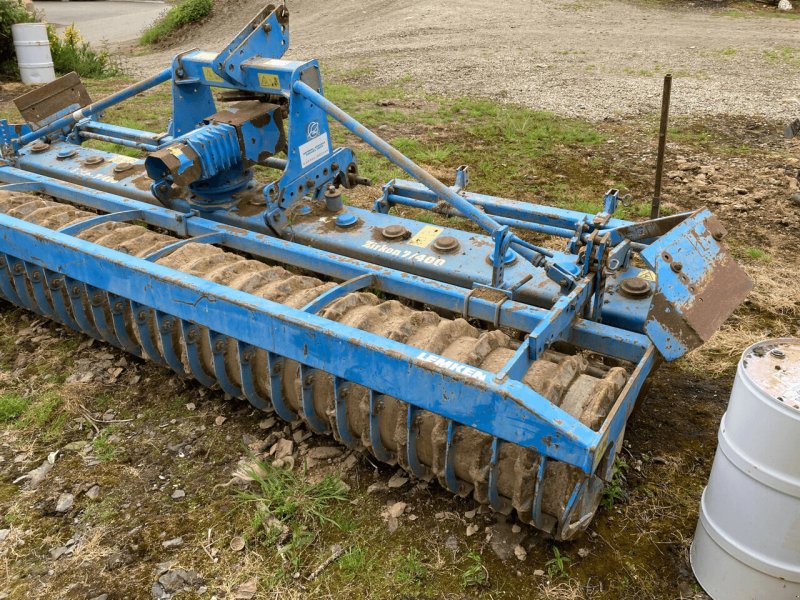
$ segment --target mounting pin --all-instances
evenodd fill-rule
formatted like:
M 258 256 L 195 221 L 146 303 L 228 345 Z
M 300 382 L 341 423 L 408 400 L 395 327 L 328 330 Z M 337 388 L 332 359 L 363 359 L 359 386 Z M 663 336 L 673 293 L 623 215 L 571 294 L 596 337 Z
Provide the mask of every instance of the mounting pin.
M 326 189 L 325 194 L 326 209 L 331 212 L 340 212 L 343 208 L 343 200 L 341 194 L 337 188 L 331 185 Z

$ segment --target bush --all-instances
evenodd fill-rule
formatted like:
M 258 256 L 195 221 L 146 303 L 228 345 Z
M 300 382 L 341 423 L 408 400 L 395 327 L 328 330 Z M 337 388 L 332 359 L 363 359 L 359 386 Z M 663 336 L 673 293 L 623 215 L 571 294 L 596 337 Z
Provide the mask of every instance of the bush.
M 89 44 L 82 38 L 77 28 L 71 25 L 64 32 L 63 38 L 59 38 L 52 27 L 48 25 L 48 35 L 55 69 L 58 74 L 64 74 L 74 71 L 83 77 L 92 78 L 101 78 L 119 75 L 122 71 L 106 50 L 97 51 L 91 48 Z
M 0 75 L 9 76 L 14 76 L 18 74 L 18 69 L 12 35 L 11 25 L 18 23 L 24 23 L 37 21 L 36 17 L 25 9 L 20 0 L 0 0 Z
M 165 40 L 175 31 L 189 24 L 200 21 L 211 13 L 213 5 L 213 0 L 185 0 L 174 6 L 148 29 L 144 31 L 140 39 L 141 44 L 155 44 Z

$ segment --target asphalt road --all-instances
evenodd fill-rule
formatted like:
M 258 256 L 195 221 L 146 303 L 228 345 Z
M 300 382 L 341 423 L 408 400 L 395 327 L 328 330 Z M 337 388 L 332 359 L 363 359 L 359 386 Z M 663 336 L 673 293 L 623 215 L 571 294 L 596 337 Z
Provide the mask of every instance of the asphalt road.
M 100 45 L 104 43 L 115 44 L 131 41 L 138 38 L 142 30 L 152 23 L 166 8 L 165 3 L 156 1 L 114 1 L 66 2 L 48 1 L 34 3 L 37 10 L 44 12 L 46 20 L 55 26 L 59 32 L 73 22 L 86 40 L 95 45 Z

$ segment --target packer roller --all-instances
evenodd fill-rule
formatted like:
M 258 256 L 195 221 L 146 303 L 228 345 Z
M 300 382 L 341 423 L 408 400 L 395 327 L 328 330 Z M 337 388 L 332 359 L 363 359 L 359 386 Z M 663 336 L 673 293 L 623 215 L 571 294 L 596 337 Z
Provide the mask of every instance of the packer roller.
M 707 340 L 750 291 L 750 282 L 721 244 L 726 230 L 707 209 L 636 223 L 614 218 L 619 196 L 611 189 L 597 215 L 467 192 L 468 169 L 458 168 L 453 186 L 445 185 L 325 98 L 317 61 L 283 60 L 289 42 L 287 9 L 269 5 L 219 54 L 194 50 L 177 55 L 169 69 L 95 103 L 73 73 L 16 100 L 25 124 L 0 123 L 0 298 L 236 397 L 358 449 L 507 514 L 511 512 L 557 539 L 569 539 L 589 526 L 621 445 L 626 423 L 645 382 L 658 361 L 676 359 Z M 387 183 L 371 211 L 345 205 L 342 192 L 365 183 L 352 150 L 331 144 L 329 120 L 336 121 L 410 175 Z M 172 86 L 173 115 L 167 133 L 151 133 L 103 122 L 103 110 L 166 82 Z M 391 209 L 398 204 L 468 218 L 484 232 L 478 234 L 399 217 Z M 140 150 L 139 159 L 87 147 L 86 140 L 108 141 Z M 566 239 L 563 252 L 533 244 L 540 234 Z M 265 183 L 254 178 L 254 166 L 270 168 L 276 177 Z

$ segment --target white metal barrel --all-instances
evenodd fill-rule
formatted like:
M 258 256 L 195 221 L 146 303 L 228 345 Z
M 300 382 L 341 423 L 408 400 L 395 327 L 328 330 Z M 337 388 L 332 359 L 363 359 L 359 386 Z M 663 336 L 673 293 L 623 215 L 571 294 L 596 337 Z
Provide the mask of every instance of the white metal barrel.
M 22 82 L 29 85 L 48 83 L 55 80 L 55 72 L 47 32 L 46 25 L 42 23 L 20 23 L 12 25 L 12 35 L 17 56 Z
M 800 600 L 800 339 L 776 339 L 755 344 L 744 353 L 740 361 L 727 412 L 723 417 L 719 433 L 719 443 L 708 484 L 702 496 L 699 521 L 690 553 L 692 568 L 700 584 L 714 600 Z

